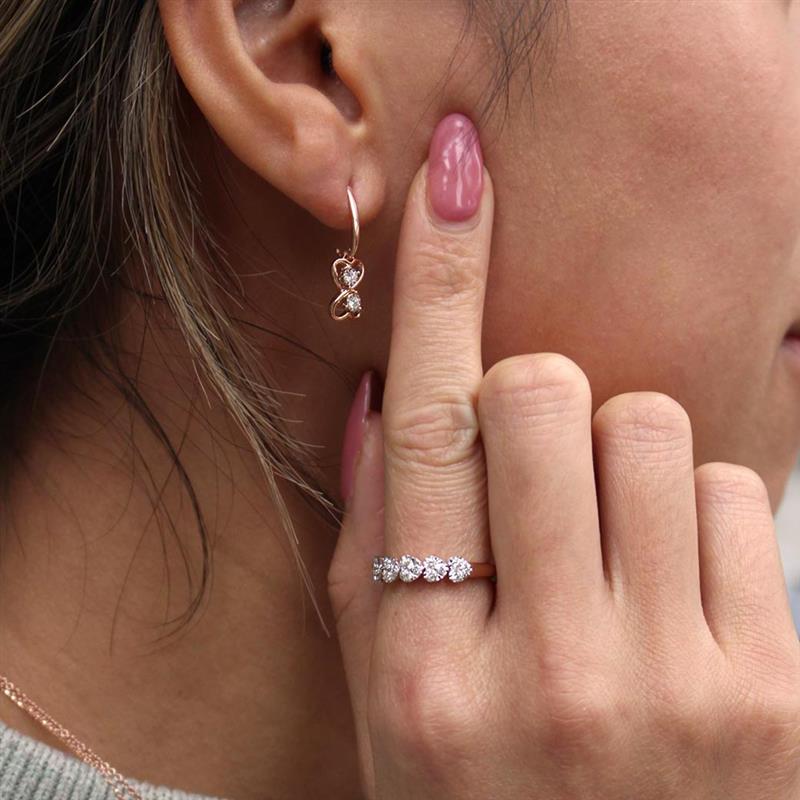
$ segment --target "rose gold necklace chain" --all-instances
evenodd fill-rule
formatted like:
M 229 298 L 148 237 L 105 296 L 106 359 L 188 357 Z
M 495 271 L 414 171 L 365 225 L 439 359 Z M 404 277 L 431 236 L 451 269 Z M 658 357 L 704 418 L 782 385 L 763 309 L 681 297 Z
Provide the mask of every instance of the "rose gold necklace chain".
M 0 673 L 0 690 L 20 708 L 37 720 L 39 724 L 62 740 L 81 760 L 93 767 L 107 780 L 118 800 L 143 800 L 142 796 L 134 789 L 130 785 L 116 769 L 103 760 L 86 745 L 78 739 L 66 728 L 56 721 L 7 678 Z

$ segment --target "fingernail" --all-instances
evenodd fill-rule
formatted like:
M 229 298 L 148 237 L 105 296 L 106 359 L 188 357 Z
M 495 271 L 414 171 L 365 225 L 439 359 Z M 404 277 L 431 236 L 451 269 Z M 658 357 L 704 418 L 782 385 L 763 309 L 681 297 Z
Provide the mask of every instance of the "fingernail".
M 341 459 L 341 482 L 340 489 L 342 498 L 348 505 L 352 495 L 357 457 L 362 445 L 367 415 L 370 409 L 379 409 L 380 393 L 376 373 L 370 369 L 362 377 L 354 397 L 347 420 L 343 439 Z
M 483 159 L 477 130 L 468 117 L 459 113 L 452 113 L 443 118 L 436 127 L 430 143 L 428 158 L 428 195 L 433 210 L 438 217 L 447 221 L 461 221 L 471 218 L 479 208 L 483 185 Z

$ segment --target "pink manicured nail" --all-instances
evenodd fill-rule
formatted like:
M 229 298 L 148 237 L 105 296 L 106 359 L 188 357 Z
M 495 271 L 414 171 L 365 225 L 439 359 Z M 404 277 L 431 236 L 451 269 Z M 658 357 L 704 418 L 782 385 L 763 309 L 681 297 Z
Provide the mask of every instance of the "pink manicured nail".
M 341 496 L 348 504 L 352 494 L 354 481 L 356 460 L 362 444 L 367 414 L 374 405 L 377 392 L 377 383 L 375 373 L 371 370 L 364 373 L 362 377 L 352 403 L 344 433 L 341 458 Z
M 483 158 L 477 131 L 468 117 L 459 113 L 452 113 L 443 118 L 436 127 L 430 143 L 428 159 L 428 189 L 431 205 L 435 213 L 444 220 L 459 221 L 470 218 L 479 207 L 483 186 Z

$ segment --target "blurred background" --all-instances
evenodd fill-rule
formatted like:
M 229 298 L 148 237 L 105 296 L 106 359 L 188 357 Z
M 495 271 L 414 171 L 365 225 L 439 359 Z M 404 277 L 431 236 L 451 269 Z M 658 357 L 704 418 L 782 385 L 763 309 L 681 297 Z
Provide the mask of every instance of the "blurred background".
M 800 462 L 795 469 L 786 490 L 783 501 L 776 516 L 776 525 L 786 579 L 788 584 L 793 587 L 800 587 Z

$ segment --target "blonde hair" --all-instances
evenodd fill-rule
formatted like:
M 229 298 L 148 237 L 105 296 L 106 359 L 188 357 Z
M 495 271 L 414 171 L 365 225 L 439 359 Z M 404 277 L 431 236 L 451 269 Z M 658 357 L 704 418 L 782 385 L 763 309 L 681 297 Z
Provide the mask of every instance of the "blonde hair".
M 340 513 L 334 502 L 312 482 L 308 447 L 290 437 L 281 423 L 279 394 L 263 373 L 252 344 L 221 304 L 220 288 L 234 296 L 241 291 L 225 255 L 205 224 L 199 224 L 197 177 L 176 130 L 180 83 L 168 52 L 156 1 L 108 0 L 97 2 L 62 0 L 23 0 L 3 3 L 0 13 L 0 141 L 3 149 L 0 176 L 6 263 L 0 298 L 3 360 L 19 384 L 10 393 L 19 395 L 31 379 L 25 360 L 44 370 L 55 342 L 67 331 L 83 326 L 99 296 L 111 292 L 123 266 L 121 241 L 145 271 L 145 286 L 159 288 L 198 366 L 199 379 L 222 400 L 255 454 L 299 569 L 324 629 L 328 631 L 313 592 L 313 583 L 300 554 L 294 525 L 277 481 L 280 476 L 309 497 L 334 521 Z M 178 621 L 188 622 L 202 602 L 211 571 L 206 525 L 188 476 L 181 470 L 178 451 L 148 409 L 130 376 L 104 371 L 151 427 L 173 457 L 197 515 L 203 552 L 200 589 Z M 96 331 L 91 343 L 107 357 L 114 356 L 106 338 Z M 92 364 L 102 366 L 96 352 L 86 352 Z M 13 410 L 6 402 L 6 419 Z

